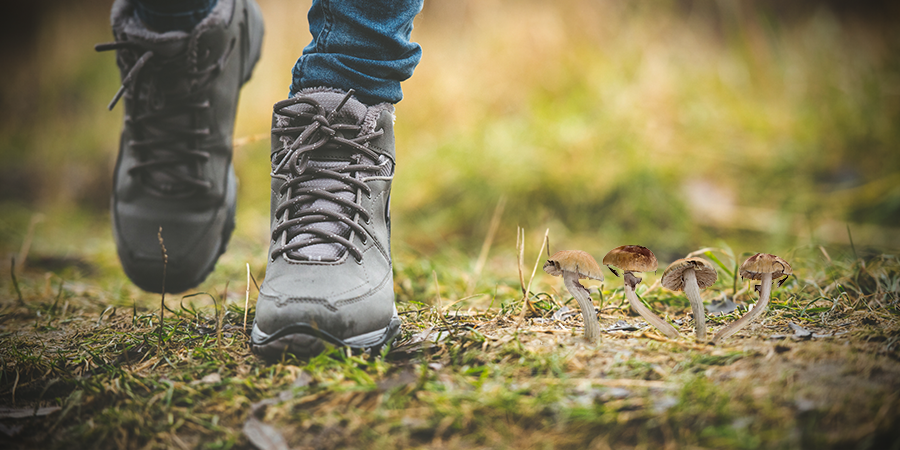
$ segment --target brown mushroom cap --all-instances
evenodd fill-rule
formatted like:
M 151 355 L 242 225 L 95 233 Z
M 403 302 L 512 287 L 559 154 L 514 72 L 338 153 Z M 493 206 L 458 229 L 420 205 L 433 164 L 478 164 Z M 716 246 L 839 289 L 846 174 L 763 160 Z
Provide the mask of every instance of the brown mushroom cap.
M 741 265 L 740 270 L 741 277 L 746 279 L 761 280 L 763 275 L 767 273 L 772 274 L 772 278 L 779 278 L 785 275 L 792 275 L 792 269 L 790 264 L 780 257 L 770 254 L 758 253 L 750 257 Z
M 579 279 L 589 278 L 596 280 L 603 281 L 604 277 L 600 267 L 594 258 L 589 254 L 583 251 L 577 250 L 563 250 L 557 252 L 549 258 L 543 267 L 544 271 L 553 276 L 561 276 L 564 271 L 576 273 Z
M 616 248 L 607 253 L 603 259 L 603 264 L 608 266 L 611 265 L 621 269 L 626 272 L 649 272 L 656 271 L 658 266 L 658 261 L 654 254 L 646 247 L 635 245 L 624 245 Z
M 709 262 L 704 259 L 695 257 L 689 258 L 679 259 L 670 264 L 665 270 L 661 280 L 662 286 L 669 290 L 676 291 L 684 290 L 684 285 L 683 274 L 685 270 L 692 269 L 695 271 L 697 283 L 700 289 L 705 289 L 713 284 L 717 279 L 717 273 L 715 269 Z

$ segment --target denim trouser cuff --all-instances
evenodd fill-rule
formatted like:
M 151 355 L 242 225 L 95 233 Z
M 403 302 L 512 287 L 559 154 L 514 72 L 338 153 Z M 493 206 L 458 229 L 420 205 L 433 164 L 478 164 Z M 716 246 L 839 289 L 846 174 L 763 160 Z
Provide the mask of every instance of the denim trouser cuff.
M 356 98 L 369 105 L 385 102 L 396 103 L 402 99 L 400 83 L 411 76 L 421 57 L 421 47 L 410 40 L 414 18 L 423 7 L 423 0 L 314 0 L 309 13 L 309 26 L 313 39 L 295 65 L 292 72 L 291 96 L 305 88 L 326 87 L 344 90 L 354 89 Z

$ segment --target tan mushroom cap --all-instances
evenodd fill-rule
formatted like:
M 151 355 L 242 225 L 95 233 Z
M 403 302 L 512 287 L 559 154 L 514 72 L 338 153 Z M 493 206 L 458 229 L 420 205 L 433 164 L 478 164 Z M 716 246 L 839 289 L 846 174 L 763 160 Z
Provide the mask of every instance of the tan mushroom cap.
M 562 250 L 553 254 L 543 266 L 544 271 L 553 276 L 562 276 L 564 271 L 576 273 L 579 279 L 589 278 L 596 280 L 603 281 L 604 277 L 600 267 L 594 258 L 589 254 L 580 250 Z
M 741 277 L 746 279 L 761 280 L 763 275 L 767 273 L 772 274 L 772 278 L 778 278 L 783 276 L 792 274 L 792 267 L 783 259 L 775 255 L 759 253 L 750 257 L 741 265 L 740 270 Z
M 652 251 L 645 247 L 637 245 L 624 245 L 616 248 L 607 253 L 603 259 L 603 264 L 608 266 L 611 265 L 621 269 L 627 272 L 649 272 L 656 271 L 658 266 L 658 261 Z
M 673 291 L 680 291 L 684 290 L 684 286 L 683 273 L 688 269 L 694 269 L 698 286 L 701 289 L 705 289 L 713 284 L 717 279 L 717 273 L 714 267 L 705 259 L 693 257 L 694 258 L 685 258 L 676 260 L 667 267 L 663 274 L 661 281 L 662 286 Z

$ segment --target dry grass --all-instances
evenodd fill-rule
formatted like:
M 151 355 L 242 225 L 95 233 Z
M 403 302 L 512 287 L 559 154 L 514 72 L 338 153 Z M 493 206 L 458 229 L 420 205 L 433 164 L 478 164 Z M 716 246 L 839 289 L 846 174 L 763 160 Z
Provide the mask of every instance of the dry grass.
M 291 65 L 306 43 L 304 3 L 261 0 L 268 26 L 263 58 L 240 100 L 235 161 L 241 181 L 237 232 L 213 275 L 194 292 L 168 297 L 164 334 L 157 334 L 159 297 L 140 292 L 121 274 L 108 224 L 109 179 L 121 113 L 103 109 L 118 83 L 111 55 L 91 52 L 93 43 L 109 40 L 106 3 L 65 2 L 41 15 L 31 53 L 19 53 L 2 91 L 0 229 L 1 273 L 11 274 L 10 257 L 17 254 L 16 276 L 0 276 L 0 444 L 11 447 L 190 448 L 249 448 L 249 437 L 276 431 L 294 448 L 501 447 L 678 448 L 898 448 L 900 358 L 898 317 L 900 192 L 898 31 L 888 21 L 801 7 L 786 18 L 762 5 L 660 3 L 463 1 L 430 3 L 417 20 L 413 38 L 424 46 L 424 58 L 397 108 L 398 171 L 393 194 L 395 289 L 404 320 L 402 339 L 384 355 L 348 355 L 339 349 L 309 361 L 285 360 L 269 366 L 250 355 L 241 324 L 255 309 L 244 309 L 247 263 L 256 279 L 264 277 L 268 208 L 268 130 L 272 104 L 287 94 Z M 546 228 L 550 227 L 550 249 L 579 248 L 598 256 L 620 244 L 646 244 L 667 262 L 706 245 L 720 262 L 720 280 L 704 298 L 726 295 L 745 305 L 755 300 L 749 285 L 733 278 L 735 262 L 758 250 L 776 253 L 792 262 L 797 275 L 774 293 L 767 315 L 717 348 L 693 343 L 687 299 L 653 286 L 659 275 L 649 273 L 637 292 L 660 315 L 683 321 L 679 340 L 668 340 L 649 330 L 607 332 L 595 346 L 582 342 L 579 315 L 553 320 L 562 303 L 574 307 L 558 280 L 538 274 L 523 310 L 516 245 L 518 226 L 526 227 L 525 283 Z M 593 294 L 604 329 L 619 321 L 638 322 L 623 299 L 620 282 L 612 277 Z M 822 336 L 795 340 L 789 322 Z M 710 318 L 713 333 L 736 317 Z M 39 417 L 11 419 L 39 407 Z M 217 322 L 214 303 L 226 311 Z
M 0 411 L 6 442 L 27 447 L 98 446 L 102 448 L 142 447 L 241 448 L 269 434 L 297 448 L 498 447 L 569 447 L 834 448 L 889 448 L 900 443 L 896 427 L 900 373 L 899 264 L 896 257 L 828 260 L 819 248 L 792 254 L 797 276 L 775 291 L 770 311 L 760 320 L 717 347 L 694 343 L 687 299 L 653 286 L 656 277 L 650 275 L 637 291 L 652 308 L 678 323 L 682 337 L 670 341 L 647 327 L 636 331 L 606 331 L 600 343 L 588 344 L 582 338 L 580 315 L 558 315 L 561 304 L 574 307 L 571 297 L 555 293 L 556 280 L 539 276 L 522 322 L 522 295 L 516 281 L 488 280 L 495 286 L 488 298 L 438 303 L 438 288 L 445 299 L 463 291 L 469 282 L 460 271 L 441 267 L 436 287 L 426 266 L 399 266 L 396 280 L 404 321 L 402 338 L 379 355 L 350 355 L 339 348 L 305 362 L 287 358 L 270 366 L 251 356 L 242 326 L 244 311 L 237 299 L 228 302 L 219 322 L 213 309 L 193 306 L 199 296 L 185 296 L 168 312 L 163 335 L 158 334 L 158 313 L 124 308 L 99 310 L 66 283 L 51 297 L 26 276 L 22 287 L 28 306 L 4 302 L 0 394 L 9 409 Z M 595 296 L 603 329 L 621 320 L 640 325 L 641 320 L 630 311 L 619 287 L 605 286 Z M 709 300 L 726 294 L 742 305 L 753 300 L 745 282 L 734 285 L 726 269 L 733 261 L 720 252 L 720 281 L 703 295 Z M 711 318 L 711 332 L 736 319 L 737 314 Z M 31 418 L 9 419 L 10 413 L 29 414 L 39 406 L 50 414 Z M 792 336 L 791 322 L 815 333 L 809 339 Z

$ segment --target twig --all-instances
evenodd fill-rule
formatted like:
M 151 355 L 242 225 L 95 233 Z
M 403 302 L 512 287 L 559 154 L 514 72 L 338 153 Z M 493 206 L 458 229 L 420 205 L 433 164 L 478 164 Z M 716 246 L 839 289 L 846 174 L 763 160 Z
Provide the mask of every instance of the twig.
M 234 140 L 232 145 L 235 149 L 248 144 L 265 139 L 268 139 L 271 135 L 271 133 L 267 132 L 265 133 L 260 133 L 252 135 L 243 136 L 235 139 Z
M 161 225 L 158 230 L 158 240 L 161 250 L 163 262 L 163 267 L 161 293 L 161 306 L 159 316 L 159 343 L 161 347 L 163 343 L 164 329 L 165 292 L 165 284 L 167 264 L 167 253 L 161 233 L 162 231 Z
M 524 304 L 517 320 L 516 328 L 518 328 L 524 320 L 525 316 L 525 312 L 529 305 L 528 295 L 538 267 L 540 264 L 541 258 L 545 245 L 549 247 L 549 228 L 547 228 L 541 245 L 538 252 L 536 261 L 531 276 L 527 285 L 523 299 Z M 524 249 L 524 240 L 523 242 L 523 251 Z
M 19 287 L 15 273 L 15 266 L 16 258 L 12 256 L 11 263 L 11 267 L 10 272 L 13 284 L 17 294 L 18 301 L 21 306 L 26 306 L 21 292 Z
M 243 320 L 243 331 L 246 335 L 246 327 L 248 314 L 249 302 L 250 285 L 251 279 L 250 267 L 249 263 L 246 263 L 247 275 L 247 284 L 245 300 L 245 308 Z
M 20 374 L 18 368 L 16 368 L 16 375 L 11 391 L 11 396 L 12 406 L 15 407 L 16 401 L 15 397 L 16 391 L 20 377 Z
M 484 241 L 474 269 L 472 278 L 469 284 L 466 296 L 471 295 L 480 276 L 485 264 L 495 236 L 506 204 L 506 195 L 500 197 L 495 209 L 489 227 L 488 232 Z
M 524 262 L 524 228 L 518 227 L 517 225 L 517 241 L 516 245 L 517 257 L 517 265 L 519 277 L 520 285 L 522 291 L 523 297 L 527 295 L 526 286 L 524 280 L 523 268 Z
M 435 271 L 433 269 L 433 277 L 437 294 L 437 299 L 438 307 L 437 311 L 439 316 L 441 320 L 448 328 L 451 334 L 455 336 L 452 326 L 446 319 L 443 313 L 443 303 L 437 276 Z
M 572 384 L 586 382 L 595 385 L 610 387 L 634 387 L 660 389 L 677 389 L 676 385 L 659 380 L 625 379 L 588 378 L 569 378 L 562 380 L 555 378 L 538 379 L 538 382 L 550 384 L 563 383 L 570 383 Z
M 546 245 L 549 250 L 549 228 L 546 228 L 545 235 L 538 253 L 536 261 L 530 278 L 527 286 L 526 291 L 529 292 L 538 267 L 540 266 L 541 254 Z
M 258 293 L 260 290 L 260 289 L 259 285 L 255 279 L 251 272 L 250 276 L 256 290 Z
M 654 290 L 660 287 L 661 285 L 661 278 L 658 278 L 653 284 L 649 286 L 647 290 L 642 294 L 642 296 L 646 296 L 647 295 Z
M 440 291 L 440 288 L 435 270 L 433 270 L 433 280 L 434 280 L 437 297 L 437 301 L 439 310 L 442 310 L 442 299 Z
M 479 294 L 476 294 L 465 297 L 453 302 L 454 303 L 449 304 L 445 307 L 442 307 L 441 310 L 448 309 L 454 305 L 455 305 L 464 301 L 483 296 L 490 295 L 489 293 L 483 293 Z
M 222 295 L 222 311 L 221 315 L 217 306 L 216 309 L 216 343 L 217 351 L 221 353 L 221 340 L 223 329 L 222 323 L 221 323 L 224 319 L 226 308 L 227 295 L 228 285 L 227 281 Z M 215 297 L 213 297 L 214 303 L 215 305 Z
M 61 298 L 63 293 L 64 281 L 61 277 L 60 279 L 60 283 L 58 293 L 57 295 L 54 303 L 50 309 L 50 315 L 51 315 L 55 314 L 58 303 Z
M 20 266 L 20 270 L 24 269 L 26 264 L 26 260 L 30 250 L 30 246 L 32 242 L 36 225 L 44 220 L 44 215 L 40 213 L 35 213 L 31 218 L 30 223 L 18 255 L 18 259 Z

